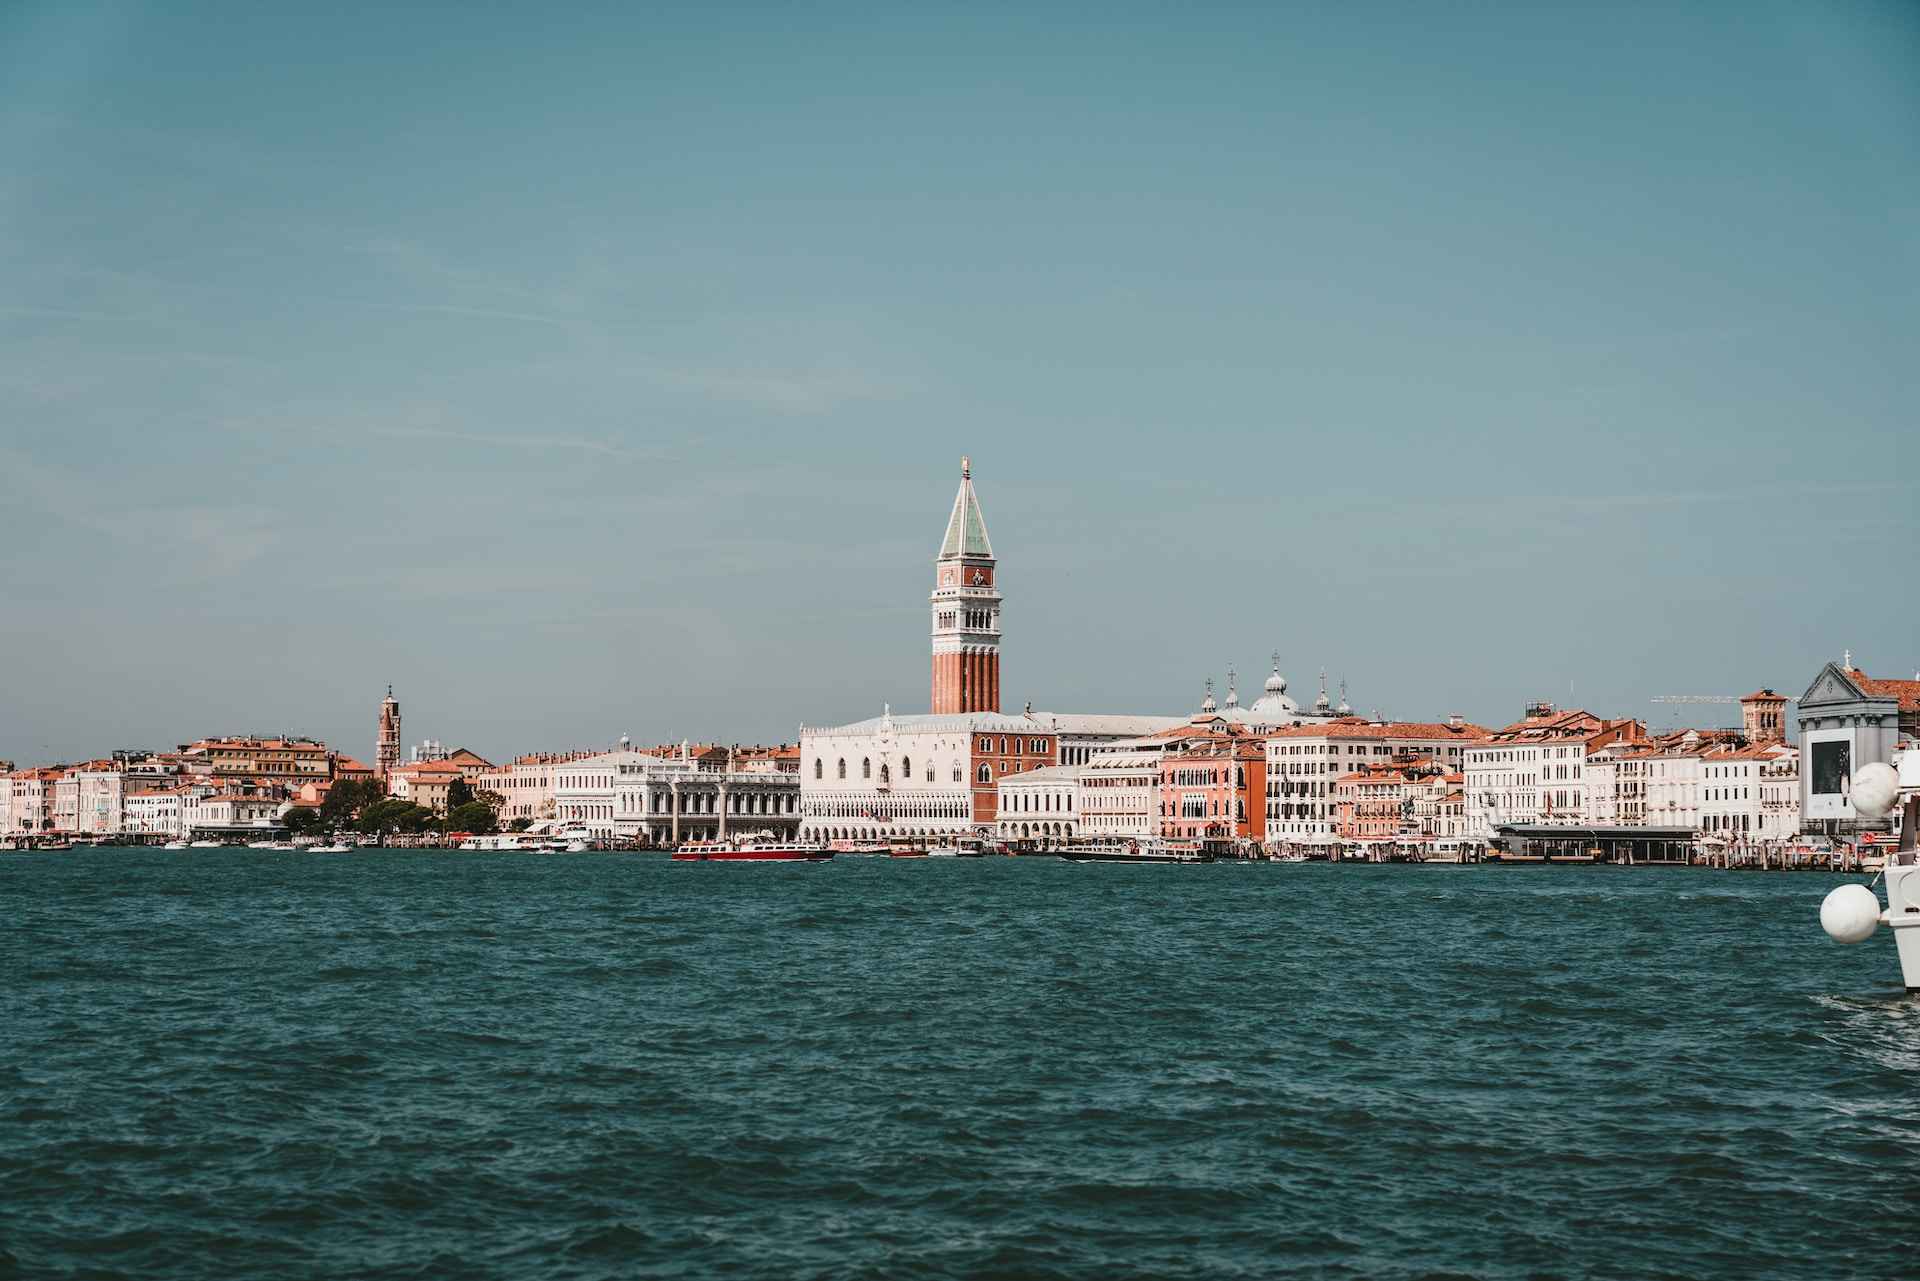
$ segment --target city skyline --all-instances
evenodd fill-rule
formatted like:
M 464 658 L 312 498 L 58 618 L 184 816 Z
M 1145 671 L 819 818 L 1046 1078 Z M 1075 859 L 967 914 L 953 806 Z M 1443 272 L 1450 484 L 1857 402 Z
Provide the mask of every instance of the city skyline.
M 926 575 L 959 456 L 971 454 L 1003 567 L 1008 651 L 1001 703 L 1183 715 L 1236 663 L 1246 695 L 1275 649 L 1296 694 L 1345 678 L 1357 711 L 1505 724 L 1532 698 L 1667 723 L 1649 697 L 1786 688 L 1848 647 L 1869 672 L 1905 677 L 1920 606 L 1880 583 L 1909 556 L 1916 250 L 1919 17 L 1893 6 L 1727 6 L 1543 16 L 1518 5 L 1440 24 L 1421 8 L 1291 15 L 1218 8 L 1206 24 L 1123 8 L 991 16 L 834 8 L 770 24 L 766 14 L 584 9 L 565 27 L 514 14 L 223 17 L 219 6 L 17 5 L 0 20 L 0 534 L 13 553 L 0 568 L 0 758 L 53 761 L 247 731 L 308 733 L 366 761 L 380 692 L 394 684 L 410 731 L 487 754 L 682 738 L 791 741 L 798 727 L 926 706 Z

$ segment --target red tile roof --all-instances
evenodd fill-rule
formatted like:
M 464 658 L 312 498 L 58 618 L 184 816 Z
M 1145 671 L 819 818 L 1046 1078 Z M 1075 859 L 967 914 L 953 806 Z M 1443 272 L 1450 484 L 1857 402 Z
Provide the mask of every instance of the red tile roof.
M 1861 669 L 1850 669 L 1846 674 L 1865 694 L 1875 697 L 1896 699 L 1901 711 L 1920 711 L 1920 680 L 1882 679 L 1868 677 Z

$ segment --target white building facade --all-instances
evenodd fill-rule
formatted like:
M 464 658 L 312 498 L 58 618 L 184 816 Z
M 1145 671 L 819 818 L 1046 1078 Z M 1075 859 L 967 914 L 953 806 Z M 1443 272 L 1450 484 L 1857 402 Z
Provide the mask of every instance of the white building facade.
M 1083 777 L 1090 767 L 1085 765 L 1060 765 L 1005 776 L 999 781 L 997 803 L 999 835 L 1006 840 L 1074 840 L 1080 836 L 1080 787 Z
M 704 764 L 687 754 L 665 757 L 645 752 L 623 750 L 554 764 L 553 817 L 562 830 L 582 830 L 595 838 L 637 841 L 664 848 L 692 839 L 709 840 L 760 833 L 791 839 L 800 828 L 801 786 L 796 775 L 750 762 L 736 768 L 729 763 Z
M 183 803 L 190 788 L 136 788 L 128 792 L 124 800 L 125 831 L 129 833 L 177 838 L 184 835 Z
M 921 841 L 993 833 L 996 829 L 999 781 L 1002 777 L 1058 764 L 1059 732 L 1044 717 L 986 712 L 893 716 L 888 710 L 881 717 L 834 728 L 802 727 L 800 771 L 802 835 L 830 841 Z
M 1082 833 L 1090 839 L 1138 839 L 1156 836 L 1159 822 L 1161 752 L 1156 750 L 1131 750 L 1099 753 L 1091 758 L 1081 775 L 1079 793 L 1079 820 Z

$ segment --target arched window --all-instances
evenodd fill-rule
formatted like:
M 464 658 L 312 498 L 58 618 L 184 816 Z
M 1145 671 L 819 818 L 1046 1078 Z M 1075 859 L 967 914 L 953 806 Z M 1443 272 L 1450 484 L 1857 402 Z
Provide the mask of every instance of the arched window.
M 890 783 L 890 768 L 884 761 L 880 768 L 880 782 L 884 784 Z
M 817 781 L 823 779 L 823 762 L 820 758 L 816 758 L 814 765 L 814 775 Z
M 862 767 L 862 775 L 863 779 L 870 779 L 872 775 L 870 758 L 863 758 Z
M 984 783 L 990 783 L 992 780 L 992 773 L 990 764 L 982 763 L 979 768 L 978 775 L 979 782 Z
M 910 758 L 903 756 L 901 772 L 901 777 L 903 781 L 910 781 L 912 772 Z
M 847 775 L 847 768 L 845 759 L 841 758 L 838 762 L 838 778 L 842 780 L 846 779 Z
M 957 762 L 952 769 L 952 781 L 959 784 L 962 780 L 962 773 L 960 765 Z
M 930 784 L 935 781 L 934 770 L 930 763 L 925 770 L 925 781 Z

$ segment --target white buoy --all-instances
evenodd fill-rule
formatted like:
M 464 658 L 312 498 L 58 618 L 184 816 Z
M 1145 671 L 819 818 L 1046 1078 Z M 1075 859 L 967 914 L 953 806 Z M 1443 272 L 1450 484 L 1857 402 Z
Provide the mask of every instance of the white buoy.
M 1862 884 L 1854 883 L 1837 887 L 1825 897 L 1819 917 L 1823 928 L 1835 942 L 1846 944 L 1862 942 L 1874 935 L 1880 921 L 1881 904 L 1874 892 Z
M 1878 818 L 1886 816 L 1898 801 L 1900 787 L 1898 775 L 1891 765 L 1881 762 L 1873 762 L 1864 765 L 1853 775 L 1850 792 L 1851 805 L 1858 814 L 1867 818 Z

